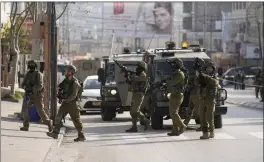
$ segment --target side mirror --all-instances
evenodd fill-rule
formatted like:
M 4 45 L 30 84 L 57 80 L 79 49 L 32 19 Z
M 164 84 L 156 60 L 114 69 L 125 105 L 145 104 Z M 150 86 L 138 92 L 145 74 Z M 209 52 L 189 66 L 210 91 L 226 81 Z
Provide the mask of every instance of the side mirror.
M 219 88 L 218 90 L 218 94 L 217 101 L 225 101 L 227 98 L 227 91 L 225 89 Z
M 98 82 L 104 82 L 105 78 L 105 70 L 103 68 L 99 68 L 97 72 L 98 78 Z

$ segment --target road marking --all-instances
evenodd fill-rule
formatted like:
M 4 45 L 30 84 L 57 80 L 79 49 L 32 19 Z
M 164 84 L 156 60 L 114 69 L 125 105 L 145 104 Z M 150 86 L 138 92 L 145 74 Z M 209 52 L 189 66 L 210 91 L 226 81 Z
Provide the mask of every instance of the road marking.
M 224 133 L 217 133 L 216 131 L 214 139 L 236 139 L 236 138 L 228 134 Z
M 89 136 L 87 137 L 86 135 L 86 139 L 87 141 L 91 141 L 98 140 L 100 138 L 98 137 L 93 137 Z
M 179 136 L 167 136 L 168 139 L 179 140 L 186 140 L 191 139 L 186 136 L 182 134 Z
M 146 140 L 148 139 L 144 137 L 146 136 L 138 135 L 134 135 L 132 136 L 122 136 L 123 139 L 128 140 Z
M 260 139 L 263 139 L 263 132 L 249 132 L 249 134 L 256 137 Z

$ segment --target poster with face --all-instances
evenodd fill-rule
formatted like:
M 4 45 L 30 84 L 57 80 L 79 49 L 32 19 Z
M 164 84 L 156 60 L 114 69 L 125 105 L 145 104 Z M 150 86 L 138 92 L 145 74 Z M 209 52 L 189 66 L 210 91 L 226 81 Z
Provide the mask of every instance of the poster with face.
M 114 2 L 110 3 L 106 2 L 108 3 L 104 3 L 104 24 L 105 30 L 109 30 L 108 34 L 113 33 L 117 36 L 124 37 L 133 37 L 146 38 L 150 38 L 154 35 L 161 37 L 170 37 L 172 32 L 173 16 L 174 12 L 172 2 L 150 2 L 145 3 L 143 2 L 139 3 L 129 2 Z

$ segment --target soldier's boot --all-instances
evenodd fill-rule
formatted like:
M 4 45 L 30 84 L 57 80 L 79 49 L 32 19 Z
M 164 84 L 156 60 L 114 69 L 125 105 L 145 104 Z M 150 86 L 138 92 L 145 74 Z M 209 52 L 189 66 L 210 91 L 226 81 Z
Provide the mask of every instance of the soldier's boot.
M 179 134 L 181 134 L 186 130 L 187 126 L 185 125 L 179 128 Z
M 191 119 L 190 118 L 186 118 L 183 122 L 186 126 L 188 125 Z
M 173 127 L 172 132 L 166 134 L 169 136 L 179 136 L 180 134 L 179 135 L 179 131 L 178 127 Z
M 79 134 L 77 138 L 73 140 L 75 141 L 73 142 L 81 142 L 86 140 L 85 136 L 83 134 Z
M 49 132 L 53 131 L 53 123 L 51 119 L 48 123 L 48 128 Z
M 209 139 L 209 133 L 207 132 L 203 132 L 203 135 L 199 137 L 201 138 L 199 139 Z
M 50 132 L 47 132 L 47 134 L 46 132 L 47 136 L 51 137 L 55 139 L 58 139 L 58 134 L 60 134 L 54 131 Z
M 137 122 L 135 121 L 133 121 L 132 124 L 133 124 L 131 128 L 126 130 L 126 132 L 132 132 L 130 133 L 137 132 L 138 132 L 137 126 Z
M 29 131 L 29 127 L 26 127 L 24 126 L 20 128 L 20 131 Z
M 150 119 L 149 121 L 146 117 L 144 120 L 144 128 L 145 132 L 149 127 L 150 125 Z
M 214 131 L 210 131 L 209 139 L 210 138 L 214 138 L 215 136 L 215 135 Z
M 197 131 L 198 132 L 202 131 L 202 127 L 201 126 L 195 130 Z

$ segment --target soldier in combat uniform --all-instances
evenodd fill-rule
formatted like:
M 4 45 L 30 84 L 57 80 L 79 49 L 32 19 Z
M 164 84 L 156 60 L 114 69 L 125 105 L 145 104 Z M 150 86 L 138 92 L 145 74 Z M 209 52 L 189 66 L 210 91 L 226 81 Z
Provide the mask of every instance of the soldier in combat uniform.
M 130 114 L 132 118 L 132 126 L 131 128 L 126 130 L 126 132 L 138 132 L 137 125 L 138 120 L 142 121 L 145 127 L 145 131 L 147 129 L 150 123 L 150 121 L 140 112 L 140 108 L 144 98 L 144 96 L 146 85 L 147 77 L 145 72 L 147 67 L 147 65 L 145 62 L 141 61 L 137 64 L 138 66 L 136 72 L 136 73 L 130 76 L 128 76 L 127 82 L 129 83 L 132 88 L 132 104 L 130 112 Z
M 198 62 L 194 65 L 194 69 L 189 75 L 188 82 L 187 84 L 186 91 L 190 93 L 189 104 L 188 108 L 187 109 L 187 116 L 185 120 L 184 119 L 184 124 L 187 126 L 192 118 L 194 110 L 195 110 L 197 115 L 200 110 L 199 108 L 200 106 L 200 85 L 198 82 L 198 74 L 197 72 L 200 67 L 201 69 L 204 64 L 204 61 L 201 59 L 197 58 L 196 62 L 197 60 Z M 201 127 L 200 127 L 196 130 L 199 131 L 201 130 Z
M 77 104 L 78 95 L 81 88 L 81 86 L 76 78 L 73 76 L 76 71 L 76 67 L 72 65 L 70 65 L 66 68 L 65 72 L 66 78 L 65 84 L 63 86 L 66 92 L 66 96 L 63 100 L 61 105 L 58 111 L 58 113 L 55 120 L 55 127 L 53 131 L 46 134 L 50 137 L 57 138 L 60 131 L 61 125 L 61 121 L 64 115 L 66 116 L 69 112 L 69 114 L 78 133 L 78 137 L 73 140 L 76 142 L 81 141 L 85 141 L 86 139 L 83 132 L 83 127 L 82 123 L 80 119 L 80 111 Z
M 52 129 L 52 120 L 49 119 L 49 117 L 44 109 L 43 102 L 43 76 L 40 72 L 36 70 L 37 66 L 36 62 L 34 60 L 30 60 L 29 62 L 28 60 L 28 67 L 29 71 L 26 74 L 22 84 L 22 88 L 26 91 L 25 92 L 28 102 L 24 101 L 26 102 L 23 105 L 22 111 L 24 119 L 23 125 L 24 126 L 19 129 L 22 131 L 28 131 L 29 129 L 29 124 L 30 120 L 29 113 L 29 107 L 33 104 L 34 104 L 39 115 L 41 119 L 48 127 L 49 131 L 53 130 Z
M 169 100 L 169 112 L 170 116 L 172 119 L 173 125 L 172 132 L 171 132 L 166 135 L 171 136 L 178 136 L 184 132 L 186 128 L 186 125 L 182 122 L 180 117 L 178 113 L 179 112 L 179 108 L 181 105 L 183 101 L 184 97 L 183 93 L 184 91 L 185 77 L 184 73 L 180 70 L 183 66 L 183 63 L 181 59 L 176 58 L 175 61 L 174 59 L 175 64 L 173 68 L 173 72 L 171 77 L 170 78 L 166 80 L 168 92 L 171 93 Z
M 201 86 L 201 96 L 200 113 L 200 117 L 202 130 L 203 134 L 200 138 L 201 139 L 205 139 L 214 138 L 215 134 L 214 133 L 215 126 L 214 125 L 214 116 L 216 100 L 217 90 L 220 87 L 218 78 L 215 75 L 215 70 L 216 68 L 213 62 L 210 62 L 206 63 L 204 67 L 205 67 L 206 74 L 201 72 L 200 70 L 198 79 Z M 209 132 L 210 130 L 210 134 L 209 136 Z

